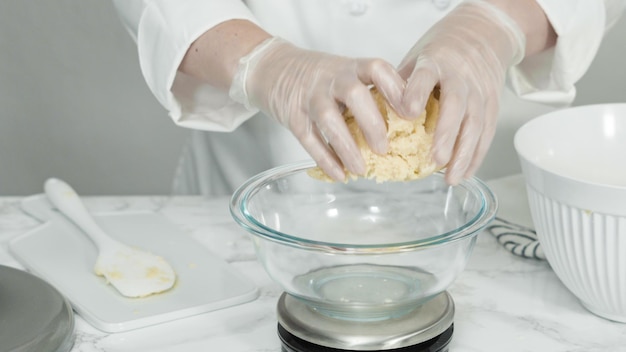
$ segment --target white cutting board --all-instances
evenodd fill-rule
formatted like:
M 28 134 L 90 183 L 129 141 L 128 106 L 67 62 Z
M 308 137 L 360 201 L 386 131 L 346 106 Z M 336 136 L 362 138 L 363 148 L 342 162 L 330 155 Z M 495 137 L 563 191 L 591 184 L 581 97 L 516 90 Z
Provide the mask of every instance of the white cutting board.
M 44 195 L 35 195 L 22 200 L 22 210 L 42 221 L 42 225 L 16 238 L 9 243 L 9 248 L 13 255 L 29 270 L 54 286 L 70 301 L 75 311 L 93 326 L 107 332 L 120 332 L 165 322 L 228 307 L 253 300 L 258 296 L 258 289 L 246 278 L 182 231 L 160 214 L 152 212 L 133 212 L 92 214 L 99 225 L 113 237 L 135 246 L 143 248 L 165 258 L 173 267 L 177 274 L 177 282 L 173 288 L 166 292 L 142 298 L 128 298 L 121 295 L 101 277 L 94 274 L 93 269 L 97 254 L 96 247 L 87 236 L 66 218 L 55 210 Z

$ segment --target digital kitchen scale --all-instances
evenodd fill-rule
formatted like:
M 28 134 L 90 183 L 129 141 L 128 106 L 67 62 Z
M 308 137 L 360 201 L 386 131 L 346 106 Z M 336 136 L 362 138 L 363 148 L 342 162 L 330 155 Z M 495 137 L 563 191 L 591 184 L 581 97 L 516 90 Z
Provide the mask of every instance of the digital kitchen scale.
M 27 272 L 6 266 L 0 266 L 0 352 L 69 352 L 73 345 L 74 321 L 74 314 L 70 305 L 64 297 L 52 286 L 43 280 Z
M 348 351 L 439 352 L 447 352 L 453 333 L 454 302 L 448 292 L 443 292 L 410 312 L 400 317 L 381 320 L 366 321 L 348 320 L 328 316 L 321 313 L 293 296 L 283 293 L 280 298 L 277 305 L 278 325 L 278 334 L 281 340 L 283 352 L 344 352 Z

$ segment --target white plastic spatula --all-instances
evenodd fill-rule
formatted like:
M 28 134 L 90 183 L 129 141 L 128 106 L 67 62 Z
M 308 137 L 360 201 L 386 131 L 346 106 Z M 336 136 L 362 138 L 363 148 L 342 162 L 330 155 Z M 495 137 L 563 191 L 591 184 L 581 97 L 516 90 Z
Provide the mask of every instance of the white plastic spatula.
M 79 227 L 93 240 L 99 251 L 94 270 L 96 274 L 102 276 L 123 295 L 129 297 L 142 297 L 168 290 L 176 283 L 176 274 L 168 262 L 159 256 L 127 245 L 111 237 L 96 223 L 83 204 L 76 192 L 66 183 L 60 179 L 51 178 L 46 181 L 44 186 L 45 192 L 51 203 L 62 213 Z

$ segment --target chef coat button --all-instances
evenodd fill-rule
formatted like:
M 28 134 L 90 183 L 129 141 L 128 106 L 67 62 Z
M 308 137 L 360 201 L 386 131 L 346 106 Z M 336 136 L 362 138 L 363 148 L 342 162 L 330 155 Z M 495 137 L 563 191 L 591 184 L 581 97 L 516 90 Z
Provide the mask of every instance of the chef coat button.
M 349 13 L 354 16 L 358 16 L 362 15 L 366 13 L 368 9 L 368 5 L 366 1 L 362 0 L 351 0 L 353 1 L 348 1 L 346 5 Z
M 450 4 L 451 0 L 432 0 L 433 3 L 436 8 L 440 10 L 445 10 Z

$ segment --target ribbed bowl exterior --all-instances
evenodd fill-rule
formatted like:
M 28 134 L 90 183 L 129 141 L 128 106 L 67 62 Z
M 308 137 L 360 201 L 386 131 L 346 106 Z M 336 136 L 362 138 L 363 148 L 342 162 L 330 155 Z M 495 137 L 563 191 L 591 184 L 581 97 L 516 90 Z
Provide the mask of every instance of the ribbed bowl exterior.
M 550 264 L 556 274 L 564 284 L 581 302 L 587 309 L 595 314 L 608 319 L 626 323 L 626 216 L 611 215 L 578 208 L 548 197 L 529 186 L 528 191 L 529 205 L 539 240 Z

